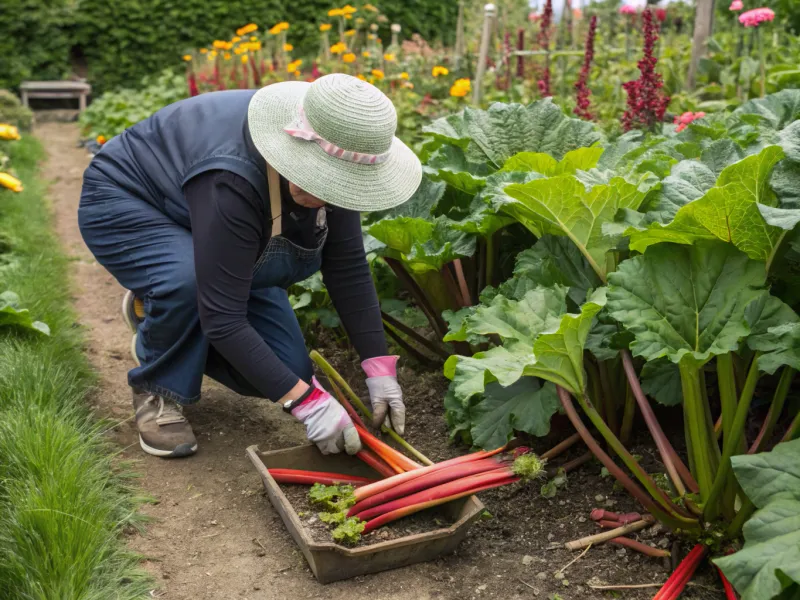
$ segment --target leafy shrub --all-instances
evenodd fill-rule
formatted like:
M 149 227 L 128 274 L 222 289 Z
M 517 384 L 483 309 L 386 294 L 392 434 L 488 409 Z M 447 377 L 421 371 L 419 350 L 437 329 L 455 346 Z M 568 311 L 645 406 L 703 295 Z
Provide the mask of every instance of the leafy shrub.
M 0 123 L 7 123 L 15 126 L 23 130 L 30 130 L 33 120 L 33 114 L 31 110 L 23 105 L 17 97 L 9 91 L 0 89 Z
M 105 93 L 91 104 L 81 115 L 80 122 L 85 133 L 94 138 L 100 135 L 110 138 L 120 133 L 125 129 L 146 118 L 163 107 L 187 97 L 187 88 L 184 78 L 165 69 L 159 76 L 143 78 L 140 89 L 122 89 Z

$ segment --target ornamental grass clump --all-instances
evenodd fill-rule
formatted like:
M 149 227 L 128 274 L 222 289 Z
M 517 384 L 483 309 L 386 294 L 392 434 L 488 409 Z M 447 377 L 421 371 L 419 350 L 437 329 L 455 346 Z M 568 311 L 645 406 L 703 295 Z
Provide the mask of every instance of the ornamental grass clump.
M 639 79 L 624 83 L 623 87 L 628 95 L 627 108 L 622 118 L 622 124 L 625 131 L 637 129 L 654 131 L 662 121 L 665 112 L 670 99 L 663 91 L 663 83 L 661 75 L 656 72 L 657 59 L 654 53 L 657 41 L 659 28 L 650 10 L 645 10 L 642 15 L 644 40 L 643 57 L 638 63 L 640 74 Z
M 591 104 L 590 101 L 591 91 L 588 85 L 591 67 L 594 55 L 594 42 L 596 33 L 597 21 L 597 16 L 592 16 L 587 34 L 585 45 L 585 50 L 583 63 L 578 80 L 575 85 L 576 93 L 576 107 L 573 112 L 579 117 L 588 120 L 592 120 L 593 116 L 589 109 Z

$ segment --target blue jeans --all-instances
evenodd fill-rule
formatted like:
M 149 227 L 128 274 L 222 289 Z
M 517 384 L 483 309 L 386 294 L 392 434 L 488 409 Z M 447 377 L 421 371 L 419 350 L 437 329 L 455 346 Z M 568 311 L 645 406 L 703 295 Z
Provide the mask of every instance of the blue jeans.
M 144 301 L 145 317 L 138 327 L 136 350 L 141 365 L 129 371 L 128 380 L 131 386 L 140 391 L 161 395 L 183 404 L 190 404 L 199 400 L 203 375 L 209 376 L 241 395 L 264 397 L 211 346 L 202 331 L 199 320 L 194 263 L 192 234 L 154 206 L 115 185 L 85 177 L 78 214 L 79 225 L 84 241 L 97 260 L 127 289 Z M 283 362 L 301 379 L 311 382 L 312 367 L 298 321 L 288 300 L 286 288 L 319 270 L 323 240 L 317 249 L 300 248 L 280 236 L 271 240 L 255 267 L 247 314 L 248 321 Z

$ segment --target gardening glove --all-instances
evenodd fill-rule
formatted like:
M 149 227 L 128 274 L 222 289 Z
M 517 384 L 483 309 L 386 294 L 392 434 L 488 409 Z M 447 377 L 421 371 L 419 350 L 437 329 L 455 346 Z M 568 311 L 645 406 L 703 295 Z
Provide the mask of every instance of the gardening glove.
M 323 454 L 336 454 L 344 450 L 352 456 L 361 450 L 361 441 L 350 417 L 339 402 L 334 399 L 319 383 L 316 378 L 313 377 L 311 390 L 298 399 L 284 403 L 284 410 L 290 413 L 305 425 L 308 440 L 315 444 Z
M 402 392 L 396 376 L 396 364 L 399 356 L 384 356 L 368 359 L 362 362 L 362 368 L 367 376 L 366 383 L 370 396 L 373 414 L 373 426 L 377 428 L 382 424 L 394 429 L 400 436 L 404 433 L 406 413 Z

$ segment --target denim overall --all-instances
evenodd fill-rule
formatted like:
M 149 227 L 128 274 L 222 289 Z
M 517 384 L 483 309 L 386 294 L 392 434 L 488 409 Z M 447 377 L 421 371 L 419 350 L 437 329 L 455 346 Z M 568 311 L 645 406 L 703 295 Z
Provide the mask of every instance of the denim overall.
M 190 231 L 152 205 L 116 186 L 93 178 L 90 167 L 85 178 L 79 211 L 79 225 L 86 244 L 98 260 L 122 285 L 144 300 L 146 317 L 138 326 L 136 352 L 142 365 L 129 371 L 129 384 L 138 390 L 161 395 L 183 404 L 199 401 L 203 374 L 208 375 L 239 394 L 249 396 L 263 396 L 211 346 L 201 330 L 197 304 L 192 235 Z M 249 322 L 284 363 L 301 379 L 311 381 L 312 368 L 303 337 L 286 291 L 289 286 L 306 278 L 320 269 L 322 251 L 328 232 L 323 207 L 318 214 L 316 231 L 317 245 L 313 248 L 304 248 L 281 236 L 272 236 L 254 267 L 247 317 Z

